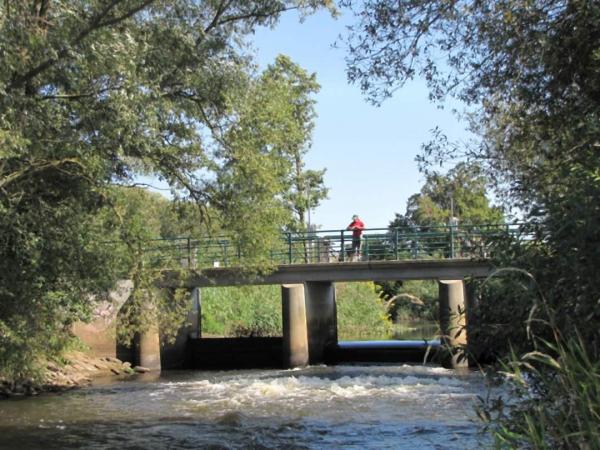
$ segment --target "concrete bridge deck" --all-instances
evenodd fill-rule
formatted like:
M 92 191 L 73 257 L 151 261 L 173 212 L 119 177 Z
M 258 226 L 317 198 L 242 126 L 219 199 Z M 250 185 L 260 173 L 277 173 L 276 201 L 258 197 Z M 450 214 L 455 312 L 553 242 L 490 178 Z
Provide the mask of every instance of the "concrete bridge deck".
M 422 260 L 345 262 L 301 264 L 292 264 L 280 265 L 272 272 L 266 275 L 258 275 L 250 273 L 245 273 L 239 268 L 230 267 L 226 268 L 209 268 L 201 270 L 169 271 L 164 271 L 162 279 L 159 283 L 160 287 L 169 288 L 189 288 L 270 284 L 289 284 L 324 281 L 330 282 L 351 281 L 383 281 L 437 279 L 462 279 L 470 277 L 479 278 L 486 277 L 492 273 L 494 269 L 490 262 L 486 260 L 460 259 L 447 259 L 445 260 Z

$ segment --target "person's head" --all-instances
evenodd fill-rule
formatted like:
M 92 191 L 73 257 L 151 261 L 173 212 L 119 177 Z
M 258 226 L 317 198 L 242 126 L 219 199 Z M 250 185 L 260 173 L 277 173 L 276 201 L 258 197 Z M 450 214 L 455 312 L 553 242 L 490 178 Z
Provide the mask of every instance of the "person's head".
M 355 214 L 352 216 L 352 220 L 356 220 L 360 217 L 356 214 Z

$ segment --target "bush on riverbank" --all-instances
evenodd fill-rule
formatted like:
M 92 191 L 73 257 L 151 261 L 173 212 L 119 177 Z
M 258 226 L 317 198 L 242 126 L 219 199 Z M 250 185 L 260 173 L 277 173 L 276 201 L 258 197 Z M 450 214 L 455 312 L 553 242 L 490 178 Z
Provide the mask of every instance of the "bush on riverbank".
M 375 285 L 371 282 L 365 283 L 336 283 L 336 297 L 338 328 L 338 340 L 351 340 L 388 339 L 391 333 L 392 325 L 385 304 L 379 298 L 375 291 Z
M 437 282 L 433 280 L 408 280 L 400 282 L 375 282 L 375 289 L 379 297 L 387 303 L 387 309 L 392 321 L 421 320 L 425 320 L 438 321 L 438 289 Z
M 208 288 L 201 290 L 202 314 L 202 334 L 231 337 L 250 336 L 280 336 L 282 327 L 281 322 L 281 288 L 277 285 L 269 285 L 265 286 L 255 286 Z

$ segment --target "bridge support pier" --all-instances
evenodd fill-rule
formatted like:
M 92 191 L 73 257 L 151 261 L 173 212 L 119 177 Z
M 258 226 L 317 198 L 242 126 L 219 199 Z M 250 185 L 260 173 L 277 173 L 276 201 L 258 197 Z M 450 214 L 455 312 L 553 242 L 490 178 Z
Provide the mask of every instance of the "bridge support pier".
M 161 340 L 161 349 L 160 356 L 161 364 L 163 369 L 177 369 L 186 367 L 188 363 L 187 359 L 188 355 L 188 340 L 191 338 L 197 338 L 201 337 L 201 292 L 200 288 L 193 288 L 185 294 L 189 296 L 187 299 L 189 308 L 186 319 L 178 331 L 174 341 L 170 342 L 163 338 Z M 167 294 L 172 296 L 176 294 L 172 291 Z
M 137 365 L 148 368 L 147 369 L 161 371 L 161 351 L 159 330 L 157 325 L 151 325 L 147 330 L 139 334 L 139 335 L 135 340 L 135 353 L 134 358 Z
M 282 285 L 282 314 L 283 336 L 283 367 L 290 368 L 303 367 L 307 365 L 309 361 L 308 337 L 306 314 L 305 289 L 303 284 L 291 284 L 289 285 Z
M 150 323 L 148 327 L 142 332 L 136 332 L 130 344 L 125 345 L 116 341 L 116 356 L 123 361 L 129 361 L 133 366 L 137 365 L 145 367 L 151 370 L 161 371 L 161 354 L 160 335 L 159 328 L 157 323 Z M 123 314 L 131 314 L 130 308 L 133 308 L 137 314 L 153 316 L 154 312 L 148 298 L 148 292 L 144 292 L 140 293 L 141 298 L 134 300 L 129 290 L 128 297 L 117 313 L 117 317 Z M 133 304 L 135 301 L 140 302 L 137 306 Z M 118 318 L 117 324 L 124 319 Z M 130 289 L 134 289 L 132 284 Z M 133 319 L 130 315 L 128 318 Z
M 467 341 L 465 288 L 463 280 L 439 280 L 438 284 L 439 292 L 439 306 L 440 324 L 442 335 L 442 344 L 445 348 L 446 354 L 442 363 L 444 367 L 451 368 L 468 367 L 468 360 L 466 352 Z
M 335 292 L 334 283 L 330 282 L 305 282 L 306 296 L 306 316 L 308 337 L 309 359 L 310 364 L 319 364 L 324 362 L 324 354 L 326 348 L 337 344 L 337 326 L 336 315 Z

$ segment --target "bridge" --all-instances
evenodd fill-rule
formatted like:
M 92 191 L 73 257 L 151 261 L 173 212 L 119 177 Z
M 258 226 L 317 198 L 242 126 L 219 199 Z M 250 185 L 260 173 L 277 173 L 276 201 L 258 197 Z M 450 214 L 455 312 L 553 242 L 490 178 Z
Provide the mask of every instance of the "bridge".
M 325 230 L 302 232 L 282 232 L 280 238 L 262 259 L 274 266 L 330 263 L 425 260 L 433 261 L 463 259 L 488 259 L 500 243 L 505 243 L 508 239 L 521 241 L 531 238 L 531 232 L 524 224 L 496 224 L 398 227 L 394 228 L 372 228 L 363 230 L 358 252 L 353 245 L 352 230 Z M 144 252 L 150 265 L 154 267 L 200 269 L 224 267 L 238 267 L 247 265 L 254 255 L 248 255 L 243 252 L 244 245 L 239 236 L 224 235 L 211 237 L 184 237 L 153 239 L 145 242 Z
M 442 341 L 450 351 L 445 363 L 450 368 L 467 364 L 455 350 L 467 344 L 467 312 L 471 299 L 464 279 L 487 277 L 493 270 L 490 260 L 498 246 L 511 240 L 521 242 L 531 240 L 531 232 L 524 224 L 500 225 L 464 225 L 456 226 L 364 229 L 358 249 L 349 230 L 330 230 L 299 233 L 282 233 L 281 238 L 267 254 L 272 269 L 266 272 L 247 269 L 252 259 L 241 250 L 242 246 L 235 237 L 225 236 L 198 238 L 190 237 L 152 240 L 143 250 L 148 264 L 162 271 L 158 286 L 165 289 L 185 288 L 191 292 L 191 303 L 186 328 L 182 329 L 175 345 L 161 345 L 157 329 L 154 337 L 142 336 L 136 347 L 137 351 L 136 362 L 149 367 L 176 367 L 183 361 L 198 359 L 204 343 L 213 340 L 201 339 L 201 288 L 255 284 L 277 284 L 282 286 L 283 337 L 274 348 L 268 337 L 256 350 L 257 359 L 268 347 L 285 368 L 324 363 L 327 350 L 338 347 L 335 296 L 335 281 L 372 281 L 438 279 Z M 216 351 L 222 355 L 224 351 L 222 346 Z

